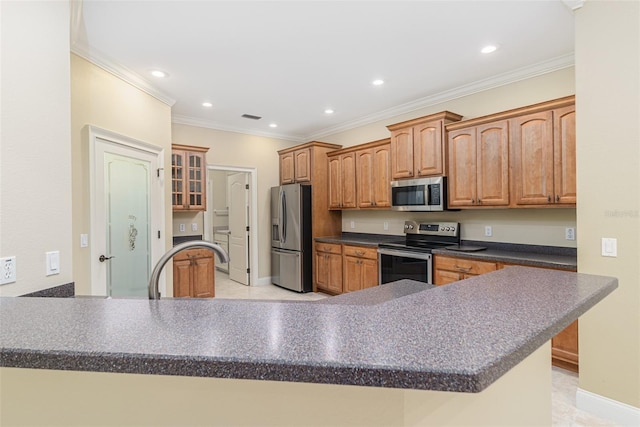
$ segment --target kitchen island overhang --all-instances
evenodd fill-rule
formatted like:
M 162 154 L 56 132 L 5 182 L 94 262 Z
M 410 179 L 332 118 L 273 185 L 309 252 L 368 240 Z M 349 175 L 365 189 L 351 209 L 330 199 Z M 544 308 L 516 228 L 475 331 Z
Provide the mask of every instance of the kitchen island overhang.
M 0 298 L 0 367 L 262 380 L 476 393 L 485 389 L 531 354 L 617 287 L 616 278 L 523 267 L 509 268 L 445 286 L 416 291 L 416 282 L 400 281 L 381 286 L 378 291 L 390 292 L 390 297 L 372 304 L 367 302 L 368 292 L 354 293 L 352 302 L 345 304 L 232 300 L 189 300 Z M 402 295 L 402 287 L 411 287 L 411 293 Z

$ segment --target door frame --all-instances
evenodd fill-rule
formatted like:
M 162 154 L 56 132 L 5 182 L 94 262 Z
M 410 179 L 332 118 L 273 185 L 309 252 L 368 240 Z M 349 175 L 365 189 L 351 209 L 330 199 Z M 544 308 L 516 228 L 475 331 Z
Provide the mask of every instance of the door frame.
M 164 148 L 91 125 L 86 125 L 86 131 L 88 135 L 87 141 L 88 147 L 89 189 L 89 240 L 90 258 L 89 267 L 91 282 L 91 295 L 107 296 L 106 283 L 101 283 L 103 273 L 96 263 L 103 250 L 95 245 L 97 233 L 104 233 L 104 230 L 99 230 L 96 219 L 97 203 L 96 172 L 96 145 L 99 139 L 107 141 L 122 148 L 139 151 L 157 157 L 158 169 L 157 173 L 159 190 L 151 201 L 150 214 L 153 219 L 151 224 L 156 223 L 163 237 L 153 239 L 154 229 L 152 233 L 150 251 L 151 269 L 165 252 L 165 239 L 164 234 L 166 227 L 165 209 L 164 172 Z M 161 290 L 166 292 L 165 278 L 163 273 L 159 282 Z M 154 192 L 153 183 L 149 191 Z
M 249 253 L 249 266 L 250 270 L 249 277 L 249 286 L 258 286 L 258 273 L 259 269 L 258 258 L 258 221 L 256 213 L 257 199 L 257 169 L 255 168 L 220 165 L 208 165 L 207 167 L 207 184 L 209 181 L 209 171 L 245 172 L 249 174 L 250 188 L 249 224 L 250 230 L 249 235 L 250 243 L 248 247 Z M 211 224 L 210 215 L 212 215 L 211 194 L 207 193 L 207 199 L 206 214 L 204 217 L 205 239 L 213 240 L 213 236 L 211 230 Z M 211 191 L 211 186 L 208 186 L 207 192 Z

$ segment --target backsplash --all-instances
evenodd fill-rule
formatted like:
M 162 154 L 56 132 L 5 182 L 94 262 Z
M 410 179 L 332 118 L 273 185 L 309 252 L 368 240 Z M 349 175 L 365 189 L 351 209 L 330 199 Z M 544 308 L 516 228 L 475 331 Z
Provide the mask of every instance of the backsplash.
M 388 210 L 380 211 L 355 211 L 343 210 L 342 215 L 342 232 L 349 232 L 400 235 L 404 234 L 403 226 L 405 220 L 414 220 L 419 222 L 440 221 L 449 221 L 461 223 L 461 239 L 467 240 L 554 246 L 576 248 L 580 232 L 576 228 L 576 212 L 574 208 L 564 209 L 504 209 L 448 211 L 431 213 L 401 212 Z M 565 240 L 565 234 L 566 228 L 573 228 L 576 240 Z M 491 236 L 485 236 L 487 226 L 491 229 Z

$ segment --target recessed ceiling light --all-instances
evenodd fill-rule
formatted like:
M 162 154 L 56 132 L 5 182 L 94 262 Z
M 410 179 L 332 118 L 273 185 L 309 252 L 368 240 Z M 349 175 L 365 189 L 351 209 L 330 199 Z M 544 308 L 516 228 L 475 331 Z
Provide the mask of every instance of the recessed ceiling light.
M 384 84 L 384 80 L 380 79 L 377 79 L 372 82 L 372 84 L 375 86 L 379 86 Z
M 167 73 L 160 70 L 152 70 L 151 73 L 154 77 L 161 78 L 169 77 Z
M 277 124 L 275 123 L 272 123 L 268 125 L 270 126 L 268 127 L 275 128 L 277 127 Z
M 213 105 L 212 103 L 208 102 L 203 102 L 202 105 L 204 107 L 212 107 Z
M 325 109 L 324 112 L 326 114 L 333 114 L 334 112 L 334 110 L 332 109 Z
M 481 49 L 481 53 L 487 54 L 490 53 L 494 52 L 499 48 L 495 45 L 487 45 Z

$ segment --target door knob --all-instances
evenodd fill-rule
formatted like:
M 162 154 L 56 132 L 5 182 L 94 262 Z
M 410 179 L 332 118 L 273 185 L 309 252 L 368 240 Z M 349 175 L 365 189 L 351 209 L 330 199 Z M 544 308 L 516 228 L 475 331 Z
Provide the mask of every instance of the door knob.
M 104 255 L 100 255 L 99 260 L 101 262 L 106 262 L 104 261 L 109 260 L 115 257 L 116 256 L 112 256 L 106 257 Z

